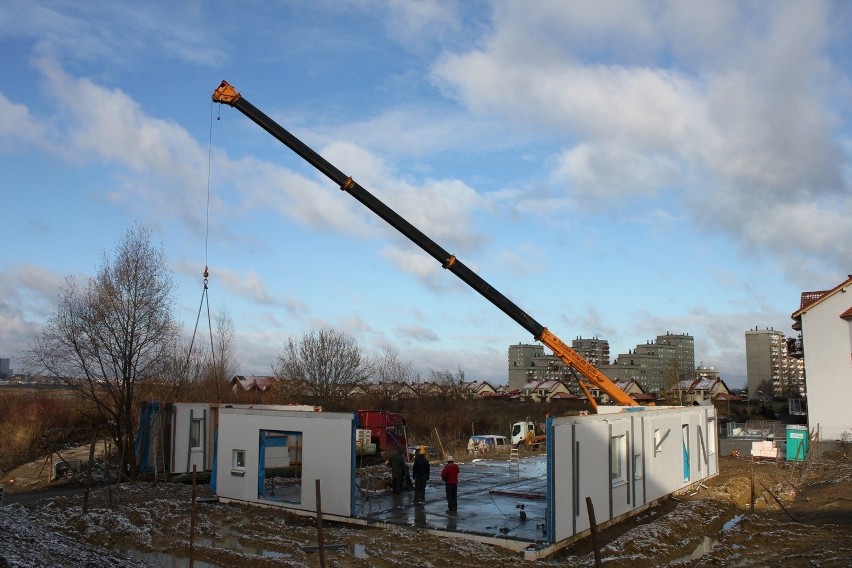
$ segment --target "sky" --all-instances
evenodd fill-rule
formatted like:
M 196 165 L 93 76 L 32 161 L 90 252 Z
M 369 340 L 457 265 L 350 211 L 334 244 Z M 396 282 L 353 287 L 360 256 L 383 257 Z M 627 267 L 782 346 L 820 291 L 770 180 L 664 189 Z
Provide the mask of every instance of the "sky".
M 7 0 L 0 7 L 0 181 L 5 236 L 0 240 L 0 357 L 9 357 L 13 368 L 57 307 L 57 293 L 69 275 L 85 282 L 135 225 L 147 227 L 175 277 L 175 313 L 187 336 L 192 334 L 202 299 L 204 266 L 209 266 L 209 307 L 233 319 L 240 374 L 267 374 L 287 339 L 331 328 L 354 339 L 367 356 L 389 346 L 428 378 L 429 370 L 463 371 L 467 379 L 506 384 L 508 345 L 535 342 L 530 334 L 238 111 L 210 100 L 221 80 L 383 201 L 567 343 L 578 337 L 607 339 L 613 356 L 669 332 L 694 336 L 696 365 L 717 368 L 730 388 L 746 383 L 745 330 L 772 328 L 792 336 L 790 316 L 804 291 L 831 289 L 852 272 L 852 5 L 846 2 L 625 2 L 612 0 L 543 2 L 320 0 L 221 2 L 91 2 Z M 205 316 L 199 333 L 210 334 Z

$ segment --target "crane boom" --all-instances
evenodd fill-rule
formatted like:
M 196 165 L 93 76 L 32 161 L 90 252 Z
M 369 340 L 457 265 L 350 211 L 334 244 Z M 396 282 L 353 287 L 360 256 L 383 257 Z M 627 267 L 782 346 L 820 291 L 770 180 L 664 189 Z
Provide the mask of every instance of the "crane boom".
M 619 405 L 636 406 L 636 402 L 605 375 L 555 335 L 494 288 L 463 263 L 361 186 L 245 99 L 225 80 L 212 94 L 212 100 L 235 108 L 293 151 L 364 205 L 439 262 L 443 268 L 449 270 L 529 332 L 546 346 L 567 365 L 575 368 L 588 380 L 608 395 Z

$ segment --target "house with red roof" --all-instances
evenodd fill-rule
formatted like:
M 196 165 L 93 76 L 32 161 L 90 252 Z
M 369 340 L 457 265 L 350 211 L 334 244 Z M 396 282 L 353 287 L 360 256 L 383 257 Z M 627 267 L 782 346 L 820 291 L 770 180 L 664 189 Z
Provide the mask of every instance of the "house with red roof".
M 799 309 L 792 313 L 793 329 L 801 332 L 808 406 L 808 423 L 812 434 L 818 434 L 821 440 L 852 440 L 852 348 L 852 274 L 847 279 L 830 290 L 802 292 Z

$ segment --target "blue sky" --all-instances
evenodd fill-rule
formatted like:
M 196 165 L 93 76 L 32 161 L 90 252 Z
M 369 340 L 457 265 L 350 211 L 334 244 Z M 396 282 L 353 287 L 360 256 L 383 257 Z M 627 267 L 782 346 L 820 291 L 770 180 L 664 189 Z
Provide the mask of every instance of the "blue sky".
M 49 2 L 6 0 L 0 8 L 0 162 L 5 235 L 0 246 L 0 356 L 17 359 L 56 307 L 57 290 L 69 274 L 85 280 L 135 223 L 149 228 L 176 275 L 176 314 L 191 334 L 201 297 L 203 267 L 210 265 L 210 308 L 228 312 L 236 325 L 238 366 L 244 374 L 266 374 L 287 338 L 326 327 L 347 333 L 370 355 L 389 345 L 419 369 L 463 369 L 468 378 L 506 382 L 508 345 L 533 340 L 529 334 L 237 111 L 209 102 L 213 90 L 226 78 L 246 98 L 380 198 L 566 342 L 578 336 L 606 338 L 615 355 L 666 332 L 693 334 L 697 363 L 718 368 L 731 387 L 745 383 L 744 332 L 757 326 L 787 332 L 802 291 L 832 288 L 852 271 L 852 202 L 850 198 L 852 6 L 845 2 L 529 2 L 320 0 L 279 2 Z

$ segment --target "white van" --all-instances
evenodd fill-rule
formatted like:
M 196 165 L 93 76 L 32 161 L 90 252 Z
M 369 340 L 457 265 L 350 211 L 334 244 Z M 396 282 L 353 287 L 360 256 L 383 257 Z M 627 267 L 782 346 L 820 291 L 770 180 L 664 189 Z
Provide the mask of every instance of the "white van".
M 508 451 L 510 446 L 508 440 L 505 436 L 495 435 L 476 435 L 469 438 L 468 445 L 468 449 L 469 453 L 478 455 L 504 451 Z

